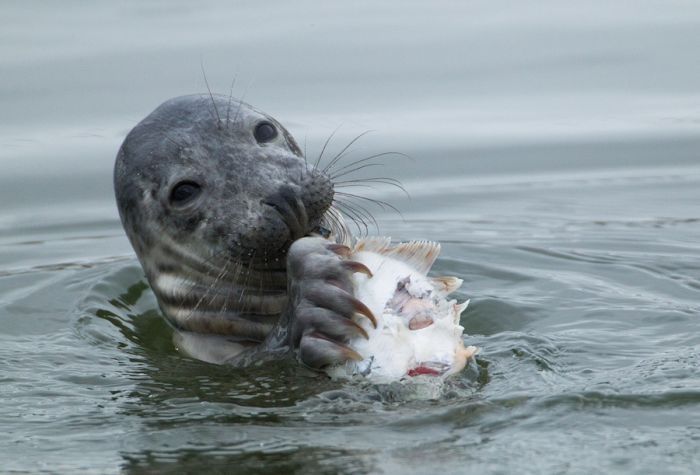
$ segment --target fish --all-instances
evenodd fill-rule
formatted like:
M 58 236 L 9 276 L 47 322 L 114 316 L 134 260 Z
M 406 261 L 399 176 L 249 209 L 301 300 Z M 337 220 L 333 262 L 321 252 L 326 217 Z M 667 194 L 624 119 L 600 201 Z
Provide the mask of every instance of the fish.
M 429 277 L 429 272 L 440 252 L 440 243 L 430 241 L 413 241 L 393 244 L 389 237 L 370 237 L 357 240 L 348 258 L 365 266 L 370 272 L 358 272 L 353 275 L 355 297 L 367 306 L 375 317 L 376 326 L 369 320 L 358 316 L 355 322 L 365 330 L 366 334 L 352 339 L 348 344 L 356 353 L 356 357 L 342 364 L 326 368 L 326 373 L 333 378 L 347 378 L 362 377 L 377 383 L 387 383 L 419 376 L 431 376 L 445 378 L 460 372 L 479 350 L 474 346 L 465 346 L 463 339 L 464 328 L 460 324 L 460 316 L 467 308 L 469 301 L 459 303 L 448 295 L 461 287 L 463 280 L 453 276 Z

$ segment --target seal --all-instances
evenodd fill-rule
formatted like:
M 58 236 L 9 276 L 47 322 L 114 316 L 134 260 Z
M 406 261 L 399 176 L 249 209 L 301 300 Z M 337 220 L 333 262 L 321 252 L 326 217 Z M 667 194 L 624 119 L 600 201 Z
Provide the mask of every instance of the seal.
M 165 317 L 177 330 L 175 340 L 180 348 L 198 358 L 213 362 L 247 365 L 293 349 L 302 363 L 315 369 L 358 358 L 347 342 L 365 331 L 351 319 L 359 312 L 374 320 L 370 310 L 352 295 L 352 272 L 369 272 L 363 265 L 344 258 L 349 249 L 340 243 L 348 233 L 334 204 L 334 188 L 329 174 L 309 164 L 291 134 L 275 119 L 245 103 L 224 95 L 202 94 L 174 98 L 163 103 L 129 132 L 118 152 L 114 172 L 114 188 L 121 221 Z M 335 242 L 313 235 L 329 230 L 338 236 Z

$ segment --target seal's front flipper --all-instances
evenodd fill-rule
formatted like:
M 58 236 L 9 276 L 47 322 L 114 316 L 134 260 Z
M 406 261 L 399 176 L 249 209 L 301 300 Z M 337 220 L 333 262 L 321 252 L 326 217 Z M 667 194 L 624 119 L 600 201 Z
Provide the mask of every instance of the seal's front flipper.
M 352 274 L 359 271 L 371 277 L 371 273 L 365 265 L 345 259 L 348 248 L 317 237 L 305 237 L 294 242 L 290 248 L 287 260 L 289 305 L 286 315 L 287 321 L 281 324 L 289 329 L 289 342 L 291 347 L 298 350 L 297 354 L 302 364 L 315 369 L 320 369 L 326 366 L 344 363 L 345 361 L 361 359 L 360 355 L 348 345 L 349 341 L 358 337 L 367 338 L 367 332 L 354 319 L 359 318 L 366 318 L 376 327 L 376 319 L 369 308 L 354 297 Z
M 361 361 L 363 358 L 354 350 L 345 344 L 332 340 L 317 332 L 313 332 L 302 336 L 299 347 L 299 357 L 302 363 L 313 369 L 319 369 L 337 364 L 349 360 Z

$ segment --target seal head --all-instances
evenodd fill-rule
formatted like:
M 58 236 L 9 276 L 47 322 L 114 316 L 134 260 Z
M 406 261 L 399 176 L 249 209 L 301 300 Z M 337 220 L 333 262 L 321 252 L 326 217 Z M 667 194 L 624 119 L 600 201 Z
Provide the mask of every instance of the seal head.
M 114 174 L 115 193 L 122 222 L 161 307 L 168 318 L 179 329 L 208 334 L 232 335 L 251 342 L 262 341 L 277 321 L 287 302 L 286 255 L 291 243 L 324 225 L 334 194 L 330 177 L 307 164 L 299 147 L 287 130 L 272 117 L 242 102 L 220 95 L 190 95 L 169 100 L 157 108 L 128 134 L 118 153 Z

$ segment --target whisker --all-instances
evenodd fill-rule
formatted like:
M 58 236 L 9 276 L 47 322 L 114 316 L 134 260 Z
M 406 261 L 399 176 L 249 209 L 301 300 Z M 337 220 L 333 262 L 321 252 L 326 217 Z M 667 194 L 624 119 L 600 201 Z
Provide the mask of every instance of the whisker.
M 217 277 L 211 287 L 213 288 L 223 276 L 226 272 L 229 265 L 231 261 L 231 256 L 229 256 L 224 264 L 224 265 L 221 272 Z M 216 297 L 216 293 L 213 293 L 212 297 L 209 301 L 209 305 L 210 307 L 213 303 Z
M 367 208 L 363 206 L 358 203 L 352 203 L 348 201 L 342 202 L 345 206 L 351 208 L 363 218 L 363 220 L 367 220 L 371 221 L 374 225 L 377 231 L 379 231 L 379 227 L 378 223 L 372 214 Z
M 362 228 L 364 229 L 364 233 L 367 234 L 369 233 L 369 228 L 367 224 L 361 215 L 351 206 L 345 203 L 337 202 L 335 204 L 340 211 L 347 216 L 348 216 L 358 229 L 358 233 L 362 234 Z M 362 227 L 360 226 L 360 222 L 362 225 Z
M 333 181 L 334 179 L 342 177 L 351 173 L 357 172 L 363 169 L 367 168 L 383 166 L 387 165 L 383 163 L 372 163 L 363 165 L 344 171 L 341 173 L 329 176 Z
M 251 275 L 252 270 L 251 267 L 248 267 L 248 271 L 246 275 L 245 280 L 242 286 L 241 294 L 239 298 L 239 304 L 243 299 L 243 298 L 245 291 L 248 287 L 249 282 Z M 254 249 L 250 255 L 250 261 L 253 262 L 254 260 L 256 251 Z
M 184 320 L 188 320 L 193 317 L 196 312 L 203 301 L 209 295 L 210 291 L 214 290 L 216 285 L 221 278 L 225 272 L 226 266 L 224 266 L 217 276 L 212 284 L 207 287 L 205 291 L 198 300 L 194 307 L 189 314 Z M 211 302 L 216 297 L 213 294 Z
M 354 226 L 356 229 L 358 234 L 361 235 L 363 230 L 361 225 L 359 223 L 360 221 L 358 217 L 353 216 L 347 211 L 343 209 L 343 210 L 339 211 L 344 214 Z M 341 210 L 340 206 L 338 209 Z
M 324 173 L 330 169 L 333 166 L 342 158 L 344 153 L 355 143 L 361 138 L 372 131 L 368 130 L 363 132 L 350 141 L 326 166 L 323 171 Z
M 305 163 L 307 171 L 308 169 L 307 148 L 307 136 L 305 133 L 304 138 L 303 152 L 304 158 L 303 156 Z
M 330 225 L 332 230 L 336 232 L 341 242 L 346 242 L 348 239 L 348 230 L 346 225 L 343 219 L 340 211 L 334 207 L 331 207 L 328 212 L 327 215 L 330 221 L 329 225 Z
M 350 198 L 367 201 L 379 206 L 384 210 L 388 208 L 394 211 L 401 216 L 403 220 L 403 214 L 393 205 L 385 201 L 373 198 L 369 198 L 351 193 L 341 192 L 336 191 L 336 195 L 344 196 Z
M 221 118 L 220 116 L 208 82 L 206 74 L 204 69 L 203 62 L 200 63 L 200 64 L 203 76 L 208 92 L 210 96 L 217 120 L 217 127 L 220 127 L 221 123 Z
M 243 92 L 239 101 L 239 105 L 237 109 L 236 113 L 234 117 L 233 122 L 235 124 L 238 118 L 246 96 L 251 85 L 252 85 L 253 79 L 251 79 L 246 87 Z
M 229 123 L 231 104 L 233 96 L 233 90 L 235 86 L 236 81 L 236 77 L 234 76 L 230 86 L 230 91 L 229 98 L 227 106 L 226 121 L 226 123 L 227 127 Z
M 336 172 L 330 176 L 338 177 L 338 172 L 341 172 L 351 167 L 368 161 L 377 158 L 387 156 L 391 157 L 392 156 L 407 158 L 407 159 L 412 160 L 412 157 L 406 154 L 399 152 L 382 152 L 354 161 L 339 168 L 333 171 Z
M 341 242 L 345 240 L 346 234 L 346 230 L 341 218 L 338 216 L 339 212 L 337 209 L 331 206 L 326 212 L 323 217 L 323 225 L 329 228 L 332 235 L 337 234 L 336 238 L 341 240 Z
M 386 177 L 376 177 L 372 178 L 351 180 L 347 180 L 334 183 L 336 188 L 356 187 L 375 188 L 370 185 L 375 183 L 388 185 L 399 189 L 409 200 L 412 198 L 401 182 L 395 179 Z
M 370 177 L 364 178 L 351 179 L 339 181 L 334 181 L 334 184 L 338 185 L 360 183 L 381 183 L 391 185 L 397 187 L 406 193 L 407 193 L 402 184 L 399 180 L 391 177 Z
M 317 170 L 320 162 L 327 147 L 334 136 L 338 131 L 341 128 L 342 124 L 341 124 L 332 132 L 325 142 L 319 155 L 314 166 L 314 170 Z

